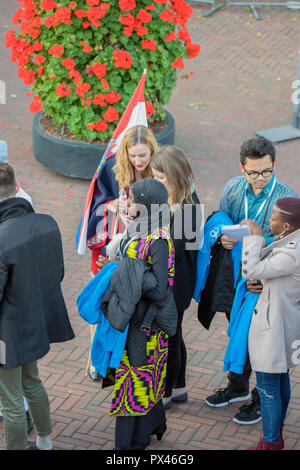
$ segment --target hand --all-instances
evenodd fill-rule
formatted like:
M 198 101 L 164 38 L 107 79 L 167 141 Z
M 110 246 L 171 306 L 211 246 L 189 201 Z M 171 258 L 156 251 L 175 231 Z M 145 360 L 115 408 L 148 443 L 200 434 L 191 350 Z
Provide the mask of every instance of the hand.
M 249 291 L 256 294 L 260 294 L 262 292 L 263 288 L 262 284 L 259 284 L 258 281 L 254 280 L 250 281 L 249 279 L 246 284 L 248 291 Z
M 114 200 L 112 200 L 109 202 L 107 207 L 111 212 L 116 213 L 118 211 L 119 207 L 119 200 L 118 198 Z
M 112 258 L 108 259 L 104 257 L 101 255 L 99 255 L 98 260 L 97 259 L 96 263 L 99 268 L 98 270 L 99 272 L 104 266 L 113 261 L 119 261 L 120 259 L 121 258 L 115 255 Z
M 252 235 L 258 235 L 262 236 L 263 234 L 262 228 L 253 220 L 249 219 L 246 219 L 241 222 L 240 221 L 240 225 L 248 225 Z
M 220 239 L 220 243 L 222 244 L 223 248 L 230 250 L 232 249 L 237 242 L 237 241 L 225 235 L 222 235 Z
M 104 266 L 110 262 L 108 259 L 101 255 L 99 255 L 98 258 L 97 262 L 96 260 L 96 264 L 99 268 L 98 271 L 104 267 Z

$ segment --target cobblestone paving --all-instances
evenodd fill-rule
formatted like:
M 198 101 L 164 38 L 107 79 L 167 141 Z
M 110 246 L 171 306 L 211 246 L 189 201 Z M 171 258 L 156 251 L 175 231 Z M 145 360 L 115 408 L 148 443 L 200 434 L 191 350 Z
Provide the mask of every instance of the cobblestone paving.
M 202 15 L 210 6 L 192 2 L 195 11 L 189 25 L 194 42 L 201 43 L 202 50 L 198 58 L 191 61 L 183 72 L 195 72 L 191 79 L 180 78 L 167 109 L 174 115 L 176 122 L 176 144 L 185 150 L 191 160 L 196 177 L 196 187 L 207 214 L 216 209 L 222 189 L 228 179 L 238 173 L 239 149 L 241 142 L 259 130 L 289 124 L 292 120 L 293 106 L 291 101 L 292 83 L 296 78 L 299 37 L 300 12 L 281 7 L 267 7 L 259 9 L 261 21 L 254 20 L 250 10 L 244 7 L 223 8 L 205 20 Z M 11 26 L 10 19 L 18 5 L 15 0 L 2 5 L 0 16 L 0 78 L 7 84 L 7 105 L 0 105 L 0 138 L 8 141 L 10 162 L 16 169 L 17 177 L 23 188 L 31 194 L 37 211 L 50 214 L 56 218 L 62 232 L 66 269 L 63 290 L 76 337 L 73 341 L 52 346 L 51 352 L 40 361 L 40 374 L 50 398 L 55 448 L 80 450 L 109 449 L 114 448 L 114 419 L 108 416 L 111 396 L 111 390 L 100 390 L 98 384 L 84 377 L 89 347 L 89 327 L 78 315 L 75 302 L 78 294 L 89 280 L 89 254 L 82 258 L 75 252 L 74 237 L 88 187 L 88 182 L 59 176 L 46 169 L 34 159 L 32 151 L 32 115 L 28 109 L 30 99 L 25 96 L 27 89 L 18 77 L 16 68 L 4 46 L 4 34 Z M 168 430 L 162 441 L 153 440 L 149 449 L 241 450 L 257 442 L 261 429 L 261 422 L 251 426 L 239 426 L 231 420 L 241 404 L 235 404 L 219 409 L 212 409 L 205 404 L 205 399 L 215 388 L 226 385 L 226 373 L 222 371 L 224 353 L 227 345 L 227 322 L 222 313 L 217 314 L 208 332 L 197 321 L 196 304 L 192 303 L 185 315 L 183 329 L 188 352 L 187 381 L 189 399 L 186 404 L 175 404 L 167 412 Z M 293 187 L 300 195 L 299 163 L 300 140 L 277 144 L 277 163 L 278 177 Z M 300 450 L 300 371 L 296 367 L 291 374 L 292 395 L 285 428 L 286 449 Z M 3 426 L 0 422 L 0 449 L 4 449 Z M 34 432 L 29 438 L 34 441 Z

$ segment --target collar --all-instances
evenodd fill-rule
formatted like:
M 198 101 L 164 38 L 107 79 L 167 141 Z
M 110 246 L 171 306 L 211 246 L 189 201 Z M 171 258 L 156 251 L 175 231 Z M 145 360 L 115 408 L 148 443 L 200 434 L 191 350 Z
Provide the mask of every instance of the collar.
M 266 247 L 262 249 L 261 253 L 261 257 L 263 258 L 269 254 L 272 250 L 276 248 L 280 248 L 285 246 L 292 242 L 300 242 L 300 229 L 297 229 L 297 230 L 291 233 L 285 237 L 279 240 L 275 241 Z
M 268 196 L 272 188 L 275 176 L 274 171 L 271 179 L 269 182 L 262 190 L 257 196 L 261 195 Z M 245 177 L 247 183 L 246 188 L 246 192 L 250 192 L 254 195 L 253 190 L 251 185 Z

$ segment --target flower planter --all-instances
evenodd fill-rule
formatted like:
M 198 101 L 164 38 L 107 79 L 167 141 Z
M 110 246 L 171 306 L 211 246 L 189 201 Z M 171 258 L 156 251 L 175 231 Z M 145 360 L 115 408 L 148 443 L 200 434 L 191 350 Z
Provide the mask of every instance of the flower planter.
M 54 172 L 66 176 L 81 179 L 91 180 L 94 174 L 106 149 L 107 145 L 96 144 L 60 139 L 45 132 L 41 127 L 40 123 L 41 113 L 37 113 L 33 120 L 33 153 L 36 160 Z M 167 110 L 168 125 L 155 135 L 157 141 L 159 145 L 175 144 L 175 125 L 174 118 Z

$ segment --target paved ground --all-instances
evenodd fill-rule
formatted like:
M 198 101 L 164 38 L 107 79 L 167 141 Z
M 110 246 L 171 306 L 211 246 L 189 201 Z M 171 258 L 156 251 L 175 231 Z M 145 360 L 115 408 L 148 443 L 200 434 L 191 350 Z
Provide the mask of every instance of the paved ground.
M 190 22 L 190 29 L 193 39 L 201 44 L 202 50 L 198 58 L 187 65 L 186 70 L 195 72 L 190 80 L 180 79 L 167 108 L 176 118 L 176 143 L 186 151 L 191 160 L 196 177 L 196 186 L 207 215 L 218 206 L 219 196 L 226 181 L 237 173 L 240 143 L 259 130 L 291 123 L 293 108 L 291 101 L 292 83 L 296 78 L 299 37 L 300 12 L 280 7 L 260 8 L 261 21 L 254 20 L 250 10 L 244 7 L 223 8 L 207 19 L 202 19 L 202 14 L 210 6 L 194 3 L 194 14 Z M 66 178 L 52 173 L 36 162 L 32 154 L 32 114 L 28 111 L 29 99 L 25 96 L 26 88 L 18 77 L 16 68 L 3 44 L 4 34 L 10 26 L 10 19 L 17 6 L 17 2 L 5 2 L 6 6 L 1 8 L 0 35 L 0 79 L 7 83 L 7 105 L 0 105 L 0 138 L 8 141 L 10 161 L 15 168 L 21 185 L 32 195 L 37 210 L 54 216 L 59 223 L 63 237 L 66 271 L 63 288 L 76 338 L 72 342 L 53 346 L 50 353 L 40 362 L 40 372 L 51 402 L 54 446 L 58 449 L 112 449 L 114 434 L 114 419 L 108 417 L 110 402 L 110 391 L 100 391 L 97 384 L 84 378 L 89 345 L 89 326 L 78 316 L 75 303 L 77 295 L 89 280 L 89 256 L 81 257 L 74 250 L 74 236 L 81 213 L 89 182 Z M 188 352 L 187 384 L 189 393 L 189 402 L 183 405 L 175 405 L 167 412 L 168 430 L 162 442 L 153 441 L 149 449 L 243 449 L 257 441 L 261 427 L 260 423 L 253 426 L 239 426 L 231 421 L 238 408 L 238 404 L 214 411 L 205 404 L 205 399 L 215 388 L 226 384 L 226 374 L 222 372 L 223 359 L 227 341 L 226 331 L 227 325 L 222 314 L 217 315 L 209 331 L 203 330 L 196 317 L 196 307 L 193 303 L 185 315 L 184 334 Z M 278 176 L 300 193 L 299 170 L 300 140 L 278 144 Z M 298 368 L 292 372 L 292 396 L 285 429 L 286 449 L 300 450 L 300 373 Z M 3 449 L 3 427 L 0 423 L 0 449 Z

